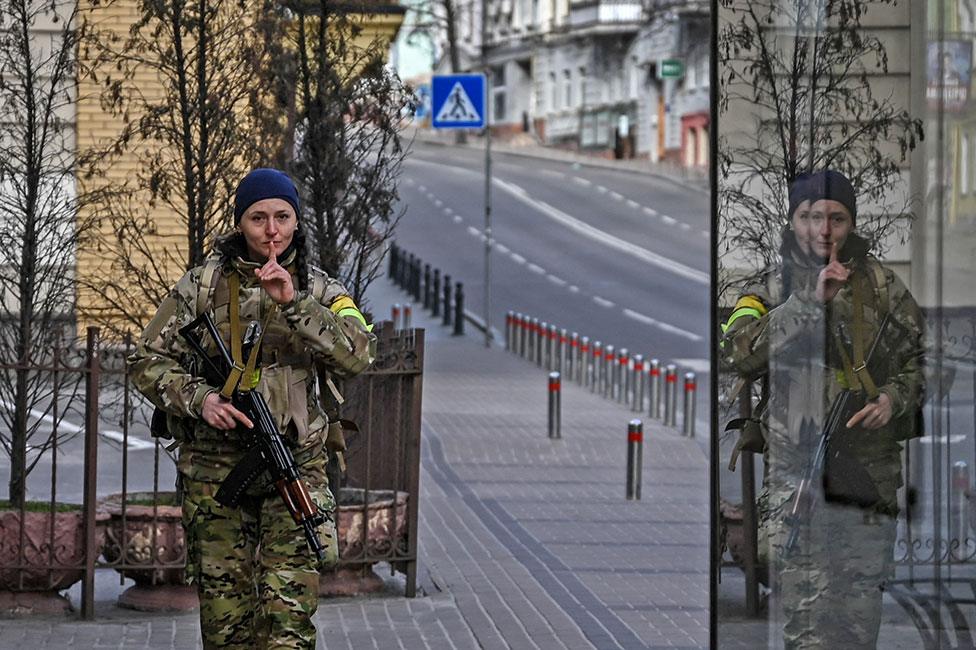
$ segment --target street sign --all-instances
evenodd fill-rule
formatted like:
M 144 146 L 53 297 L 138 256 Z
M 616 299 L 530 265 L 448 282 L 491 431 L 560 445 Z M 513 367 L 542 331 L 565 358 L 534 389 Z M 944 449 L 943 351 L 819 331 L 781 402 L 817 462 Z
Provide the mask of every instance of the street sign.
M 660 61 L 657 70 L 657 75 L 659 79 L 674 78 L 680 78 L 684 76 L 684 65 L 682 61 L 677 59 L 665 59 Z
M 433 128 L 483 128 L 486 123 L 486 81 L 484 74 L 453 74 L 432 76 L 431 100 L 432 124 Z

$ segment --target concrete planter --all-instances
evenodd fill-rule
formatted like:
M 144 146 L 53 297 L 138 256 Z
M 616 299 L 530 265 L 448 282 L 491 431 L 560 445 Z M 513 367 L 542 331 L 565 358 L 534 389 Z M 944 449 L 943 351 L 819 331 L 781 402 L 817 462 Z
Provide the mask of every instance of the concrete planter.
M 19 510 L 0 510 L 0 613 L 7 615 L 53 614 L 71 611 L 70 602 L 58 593 L 82 579 L 85 558 L 84 537 L 84 517 L 79 505 L 75 510 L 60 512 L 23 512 L 23 527 Z M 96 548 L 100 548 L 104 538 L 103 522 L 108 518 L 99 514 L 96 518 Z
M 143 505 L 154 497 L 151 492 L 127 493 L 124 526 L 122 512 L 122 494 L 113 494 L 101 500 L 98 507 L 109 515 L 102 554 L 107 563 L 124 565 L 116 570 L 136 582 L 119 597 L 119 606 L 142 611 L 188 611 L 198 608 L 196 589 L 185 584 L 186 543 L 182 522 L 181 506 L 176 502 L 175 492 L 159 492 L 157 506 Z M 180 568 L 161 568 L 157 566 L 178 564 Z

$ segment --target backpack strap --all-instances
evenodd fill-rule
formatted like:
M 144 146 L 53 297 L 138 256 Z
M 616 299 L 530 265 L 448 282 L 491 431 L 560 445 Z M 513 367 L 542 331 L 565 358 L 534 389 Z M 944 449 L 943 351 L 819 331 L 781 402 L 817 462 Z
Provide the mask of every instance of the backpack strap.
M 219 275 L 221 264 L 217 258 L 211 257 L 206 260 L 204 264 L 200 279 L 200 283 L 197 295 L 196 316 L 205 312 L 211 303 Z

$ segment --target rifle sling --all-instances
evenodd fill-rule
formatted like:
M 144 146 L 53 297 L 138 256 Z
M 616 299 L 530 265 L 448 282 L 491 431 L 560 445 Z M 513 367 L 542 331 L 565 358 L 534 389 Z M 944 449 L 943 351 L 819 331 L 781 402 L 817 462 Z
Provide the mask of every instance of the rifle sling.
M 239 388 L 246 391 L 256 387 L 258 380 L 258 375 L 255 370 L 260 346 L 269 323 L 277 308 L 277 303 L 273 302 L 263 320 L 259 337 L 252 347 L 245 365 L 242 358 L 242 340 L 240 318 L 239 289 L 240 285 L 239 276 L 236 271 L 232 271 L 228 277 L 231 353 L 233 364 L 226 381 L 220 393 L 225 399 L 231 399 L 233 392 Z
M 867 278 L 860 273 L 855 273 L 852 277 L 852 299 L 853 339 L 852 343 L 853 363 L 846 350 L 844 343 L 835 331 L 834 335 L 836 344 L 840 354 L 849 388 L 853 390 L 864 390 L 869 400 L 877 399 L 879 392 L 867 368 L 864 348 L 865 338 L 865 330 L 864 309 L 866 293 L 871 288 L 866 286 Z

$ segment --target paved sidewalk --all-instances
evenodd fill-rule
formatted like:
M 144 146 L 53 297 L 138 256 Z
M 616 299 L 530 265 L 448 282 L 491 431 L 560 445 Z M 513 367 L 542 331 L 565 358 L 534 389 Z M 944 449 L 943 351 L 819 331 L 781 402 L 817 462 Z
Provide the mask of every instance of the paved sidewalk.
M 371 598 L 322 601 L 316 618 L 320 649 L 553 648 L 706 648 L 708 588 L 707 462 L 696 442 L 653 424 L 645 423 L 643 501 L 624 499 L 626 427 L 630 411 L 564 381 L 561 440 L 551 442 L 546 435 L 546 372 L 499 349 L 486 349 L 476 329 L 458 339 L 415 308 L 414 325 L 427 328 L 423 412 L 419 585 L 422 596 L 404 599 L 401 576 L 389 578 L 387 593 Z M 70 618 L 0 621 L 0 648 L 200 648 L 196 615 L 148 615 L 120 610 L 108 601 L 99 603 L 97 621 L 89 623 Z M 405 295 L 381 279 L 370 290 L 370 306 L 378 316 L 388 315 L 392 302 L 406 302 Z

